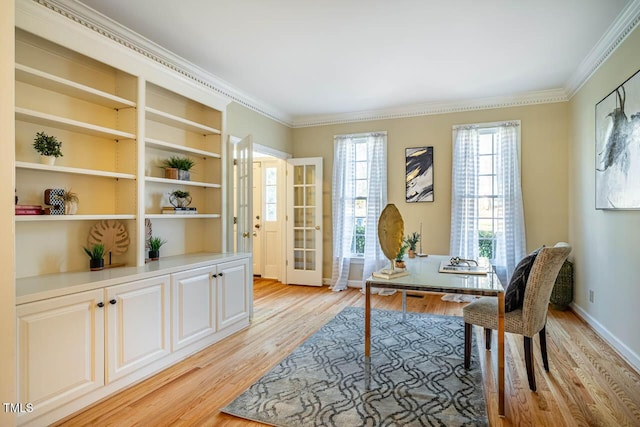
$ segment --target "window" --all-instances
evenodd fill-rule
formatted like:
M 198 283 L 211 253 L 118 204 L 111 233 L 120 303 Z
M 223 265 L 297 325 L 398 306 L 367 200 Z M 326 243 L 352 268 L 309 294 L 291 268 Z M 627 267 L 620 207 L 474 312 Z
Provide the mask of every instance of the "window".
M 332 279 L 334 291 L 346 288 L 351 257 L 364 258 L 364 274 L 366 279 L 377 267 L 381 260 L 386 260 L 381 251 L 377 237 L 377 221 L 382 210 L 386 205 L 386 132 L 351 135 L 339 135 L 334 137 L 334 158 L 332 184 L 333 266 Z
M 452 182 L 451 237 L 450 250 L 453 255 L 474 259 L 482 256 L 490 259 L 503 283 L 507 281 L 516 265 L 525 254 L 525 236 L 519 162 L 520 122 L 506 122 L 496 124 L 468 125 L 454 127 Z
M 496 237 L 504 228 L 504 210 L 502 204 L 502 200 L 497 193 L 496 156 L 496 140 L 498 132 L 498 128 L 488 128 L 479 130 L 478 147 L 478 218 L 478 234 L 479 256 L 488 258 L 493 262 L 495 261 Z
M 355 194 L 353 210 L 354 212 L 354 232 L 353 243 L 351 247 L 352 256 L 364 257 L 365 241 L 365 235 L 367 219 L 367 203 L 368 187 L 367 174 L 368 168 L 367 141 L 364 137 L 353 141 L 355 154 L 354 158 L 355 178 Z

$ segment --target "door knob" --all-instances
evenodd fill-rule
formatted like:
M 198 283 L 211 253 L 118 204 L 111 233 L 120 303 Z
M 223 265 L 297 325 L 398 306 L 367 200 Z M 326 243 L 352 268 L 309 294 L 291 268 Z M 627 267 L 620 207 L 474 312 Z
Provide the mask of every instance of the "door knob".
M 256 224 L 253 226 L 257 229 L 260 229 L 261 225 L 260 227 L 260 224 Z
M 242 235 L 242 237 L 247 238 L 250 236 L 249 233 L 250 232 L 244 232 Z
M 254 231 L 253 234 L 254 237 L 257 237 L 257 232 Z
M 315 227 L 316 230 L 320 230 L 320 226 L 318 225 L 316 226 Z

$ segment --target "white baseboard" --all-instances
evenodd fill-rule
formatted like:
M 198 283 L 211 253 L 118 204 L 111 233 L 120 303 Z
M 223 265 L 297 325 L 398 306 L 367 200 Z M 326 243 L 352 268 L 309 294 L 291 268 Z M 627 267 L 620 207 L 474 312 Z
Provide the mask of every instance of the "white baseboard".
M 609 331 L 599 322 L 591 316 L 583 309 L 575 303 L 571 303 L 570 305 L 574 312 L 595 330 L 601 338 L 602 338 L 610 345 L 640 374 L 640 356 L 633 351 Z
M 362 288 L 362 281 L 354 280 L 348 280 L 347 285 L 347 287 L 352 288 L 358 288 L 358 289 Z M 323 285 L 330 286 L 331 286 L 331 279 L 329 278 L 323 278 L 322 283 L 323 281 Z

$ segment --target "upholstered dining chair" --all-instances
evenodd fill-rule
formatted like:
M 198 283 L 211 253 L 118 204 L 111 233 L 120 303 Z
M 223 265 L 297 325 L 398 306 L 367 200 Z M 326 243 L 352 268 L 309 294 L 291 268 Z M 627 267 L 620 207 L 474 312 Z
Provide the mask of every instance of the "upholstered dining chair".
M 555 281 L 561 267 L 571 251 L 571 246 L 563 242 L 559 242 L 553 247 L 543 247 L 538 251 L 528 276 L 521 307 L 505 313 L 504 323 L 506 332 L 523 335 L 526 370 L 530 389 L 536 392 L 536 386 L 534 373 L 532 347 L 532 339 L 535 334 L 539 334 L 541 352 L 545 371 L 549 372 L 546 344 L 546 321 L 549 302 Z M 472 325 L 477 325 L 484 328 L 486 349 L 490 351 L 491 339 L 491 331 L 498 328 L 498 316 L 497 297 L 483 297 L 463 307 L 463 316 L 465 324 L 465 356 L 464 360 L 465 368 L 469 369 L 470 361 L 472 334 Z

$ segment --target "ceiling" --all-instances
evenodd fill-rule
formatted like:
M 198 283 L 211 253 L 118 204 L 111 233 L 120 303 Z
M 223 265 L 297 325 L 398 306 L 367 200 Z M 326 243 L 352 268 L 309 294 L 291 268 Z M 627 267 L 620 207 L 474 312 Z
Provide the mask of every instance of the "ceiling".
M 576 85 L 576 75 L 616 23 L 639 0 L 544 0 L 528 1 L 506 0 L 326 0 L 322 1 L 288 0 L 82 0 L 81 2 L 220 79 L 255 103 L 277 112 L 284 122 L 299 122 L 305 119 L 405 108 L 415 105 L 470 102 L 479 99 L 514 96 L 555 90 L 570 96 Z

